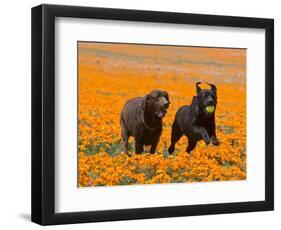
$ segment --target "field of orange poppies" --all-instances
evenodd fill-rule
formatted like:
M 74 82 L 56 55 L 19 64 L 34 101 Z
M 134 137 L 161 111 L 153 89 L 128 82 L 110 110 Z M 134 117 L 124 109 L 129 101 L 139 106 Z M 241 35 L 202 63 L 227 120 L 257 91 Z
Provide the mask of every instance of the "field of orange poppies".
M 190 47 L 96 43 L 78 42 L 78 97 L 79 101 L 78 110 L 78 187 L 141 184 L 168 183 L 239 180 L 246 180 L 246 49 L 233 49 Z M 120 137 L 119 115 L 124 103 L 131 98 L 145 95 L 154 89 L 160 89 L 165 90 L 169 93 L 171 104 L 166 115 L 163 120 L 163 131 L 156 153 L 152 155 L 147 152 L 129 157 L 124 152 Z M 183 136 L 176 146 L 176 150 L 173 155 L 169 155 L 167 149 L 170 143 L 171 126 L 176 112 L 182 105 L 190 104 L 192 98 L 195 94 L 195 84 L 198 81 L 213 83 L 217 86 L 218 102 L 216 113 L 217 136 L 221 144 L 217 146 L 206 146 L 202 140 L 191 154 L 186 153 L 187 138 Z M 130 152 L 134 153 L 134 139 L 130 137 Z

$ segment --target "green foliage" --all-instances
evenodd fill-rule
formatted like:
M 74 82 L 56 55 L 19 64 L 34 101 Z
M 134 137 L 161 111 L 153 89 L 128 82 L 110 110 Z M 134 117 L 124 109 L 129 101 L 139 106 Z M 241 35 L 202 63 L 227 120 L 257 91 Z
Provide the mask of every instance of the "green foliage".
M 171 179 L 170 183 L 180 183 L 187 182 L 185 180 L 181 179 Z
M 231 144 L 233 148 L 235 148 L 239 146 L 239 142 L 238 139 L 230 139 Z
M 103 142 L 99 143 L 95 145 L 88 145 L 90 146 L 86 147 L 85 152 L 86 155 L 94 155 L 100 152 L 101 149 L 104 148 L 105 144 L 106 143 Z
M 165 158 L 166 160 L 169 156 L 169 153 L 167 149 L 165 148 L 163 151 L 164 160 Z
M 123 176 L 119 181 L 119 185 L 127 185 L 134 184 L 138 181 L 137 180 L 128 176 Z
M 103 150 L 111 156 L 113 157 L 118 155 L 122 152 L 124 151 L 124 147 L 121 142 L 120 140 L 119 140 L 112 143 L 106 142 L 101 142 L 94 145 L 90 145 L 86 147 L 85 152 L 88 155 L 94 155 L 98 153 Z M 134 151 L 134 147 L 130 142 L 129 145 L 129 151 Z
M 229 126 L 218 125 L 217 128 L 217 130 L 224 132 L 226 134 L 230 134 L 234 133 L 234 128 L 235 127 Z
M 139 174 L 140 173 L 144 173 L 146 177 L 147 180 L 152 179 L 156 174 L 156 170 L 154 168 L 150 166 L 143 168 L 137 166 L 135 170 L 135 173 Z

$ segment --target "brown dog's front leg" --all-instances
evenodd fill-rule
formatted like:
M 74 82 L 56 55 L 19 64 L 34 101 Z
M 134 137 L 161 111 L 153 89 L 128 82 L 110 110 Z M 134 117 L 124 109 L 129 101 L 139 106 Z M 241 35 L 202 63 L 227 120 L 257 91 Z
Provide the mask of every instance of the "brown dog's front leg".
M 144 149 L 143 144 L 139 143 L 140 142 L 135 141 L 135 152 L 136 154 L 140 154 L 143 153 Z
M 153 142 L 150 149 L 150 153 L 153 154 L 156 152 L 157 144 L 158 146 L 159 139 L 155 140 L 154 144 Z
M 157 145 L 151 145 L 150 152 L 152 154 L 153 154 L 157 151 L 156 150 Z

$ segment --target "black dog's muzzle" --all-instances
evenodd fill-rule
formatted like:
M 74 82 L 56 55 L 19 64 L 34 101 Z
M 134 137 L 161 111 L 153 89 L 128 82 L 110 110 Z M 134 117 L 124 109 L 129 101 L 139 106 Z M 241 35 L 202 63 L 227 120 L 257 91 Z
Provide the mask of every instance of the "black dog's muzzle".
M 215 102 L 213 98 L 209 97 L 206 102 L 206 106 L 214 106 L 215 104 Z

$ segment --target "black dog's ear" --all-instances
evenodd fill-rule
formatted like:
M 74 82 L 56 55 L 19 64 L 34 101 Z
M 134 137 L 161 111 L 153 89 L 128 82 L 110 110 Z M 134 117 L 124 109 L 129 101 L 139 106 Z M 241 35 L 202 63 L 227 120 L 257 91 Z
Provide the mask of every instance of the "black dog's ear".
M 201 82 L 197 82 L 196 85 L 196 93 L 199 94 L 201 90 L 201 87 L 200 89 L 199 84 L 201 84 Z
M 141 106 L 143 110 L 145 110 L 146 104 L 146 102 L 150 99 L 150 95 L 148 95 L 150 94 L 146 95 L 143 99 L 142 105 Z
M 217 89 L 215 85 L 211 84 L 208 83 L 209 86 L 211 86 L 211 90 L 215 93 L 216 96 L 217 90 Z

